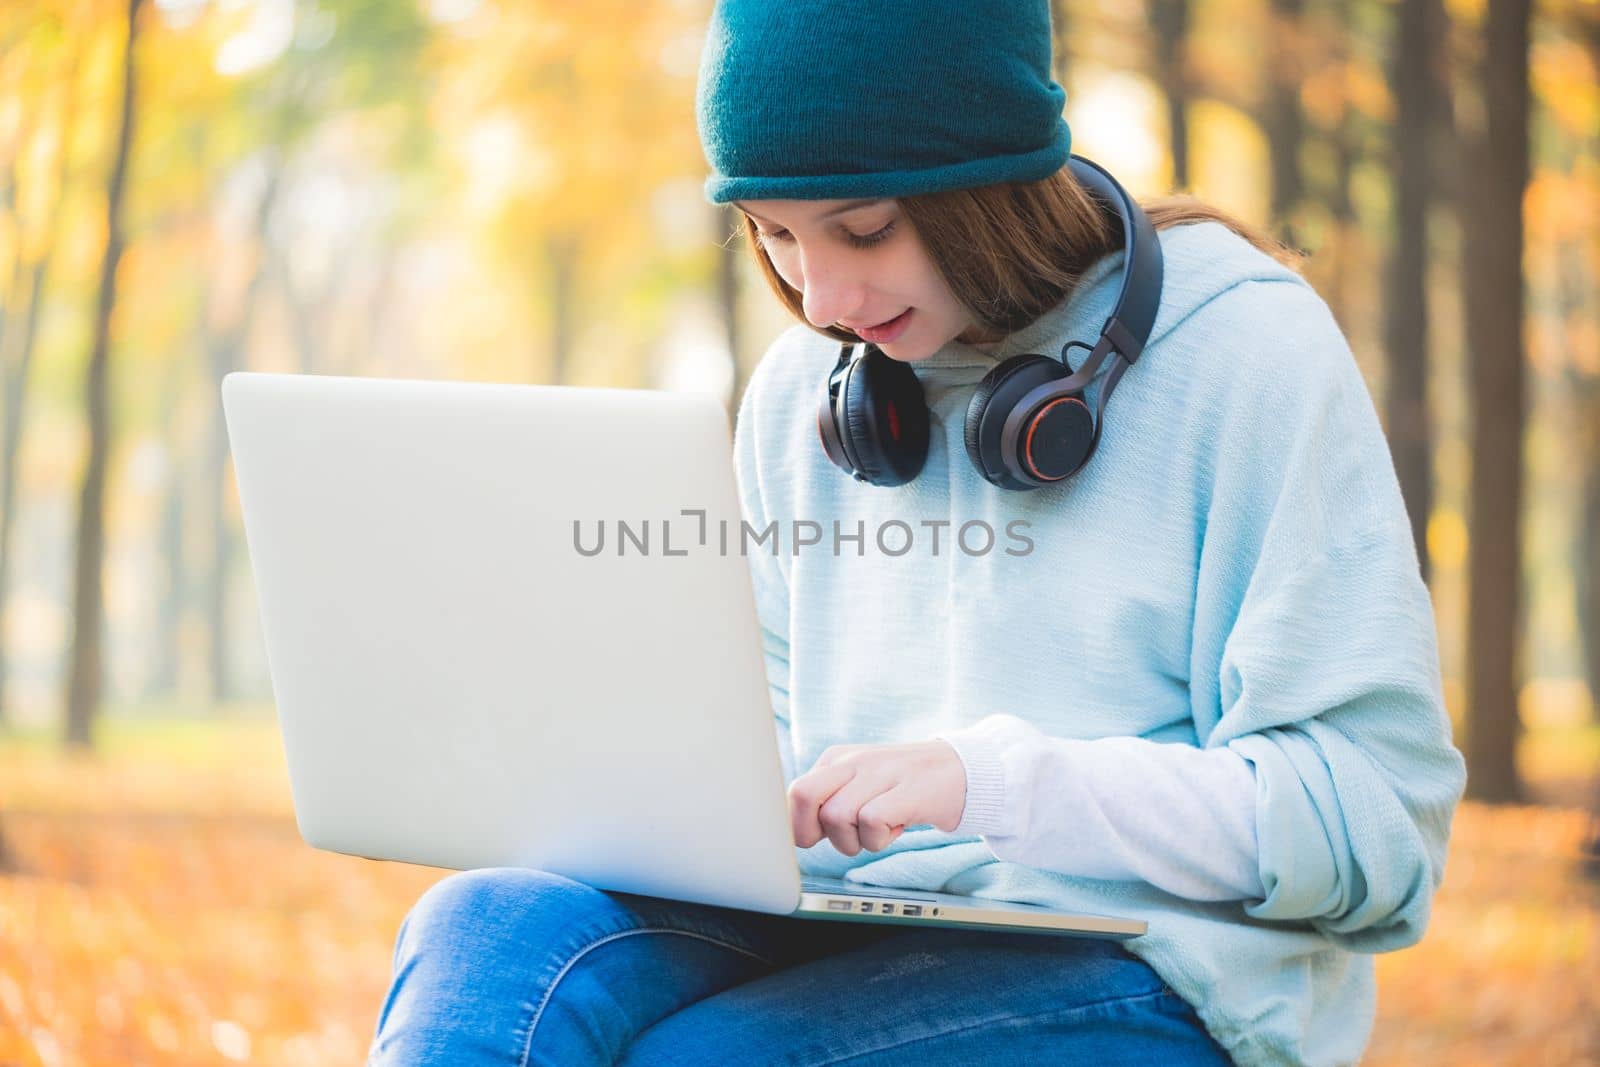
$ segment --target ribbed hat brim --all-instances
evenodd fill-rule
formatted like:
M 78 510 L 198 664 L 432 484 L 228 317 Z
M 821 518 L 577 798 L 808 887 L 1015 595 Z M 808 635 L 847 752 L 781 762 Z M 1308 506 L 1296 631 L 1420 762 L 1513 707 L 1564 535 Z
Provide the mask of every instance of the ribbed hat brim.
M 868 197 L 894 197 L 951 190 L 1007 182 L 1026 182 L 1044 180 L 1065 165 L 1071 154 L 1071 132 L 1064 119 L 1058 123 L 1051 144 L 1028 153 L 983 158 L 927 169 L 894 171 L 882 173 L 768 177 L 751 176 L 731 177 L 714 175 L 705 181 L 705 195 L 714 204 L 738 200 L 785 199 L 842 199 Z

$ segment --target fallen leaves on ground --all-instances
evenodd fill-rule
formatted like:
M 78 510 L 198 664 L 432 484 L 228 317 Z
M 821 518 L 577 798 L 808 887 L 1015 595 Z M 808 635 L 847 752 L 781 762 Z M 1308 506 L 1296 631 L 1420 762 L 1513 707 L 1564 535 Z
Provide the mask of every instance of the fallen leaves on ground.
M 387 983 L 394 935 L 407 908 L 445 872 L 317 852 L 303 844 L 295 828 L 281 753 L 270 722 L 222 727 L 177 758 L 161 749 L 74 759 L 30 748 L 0 747 L 0 822 L 13 868 L 0 876 L 0 1067 L 211 1067 L 242 1062 L 296 1067 L 362 1063 Z M 1379 957 L 1379 1019 L 1366 1062 L 1374 1067 L 1600 1064 L 1600 892 L 1582 872 L 1588 817 L 1580 808 L 1490 807 L 1466 802 L 1457 814 L 1446 873 L 1426 939 L 1417 947 Z

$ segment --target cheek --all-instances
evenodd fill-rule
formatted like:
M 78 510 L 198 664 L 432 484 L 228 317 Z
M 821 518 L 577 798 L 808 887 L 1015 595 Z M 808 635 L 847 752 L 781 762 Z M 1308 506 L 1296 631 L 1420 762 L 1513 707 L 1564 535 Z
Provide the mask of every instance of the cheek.
M 884 265 L 884 276 L 896 280 L 906 302 L 931 310 L 944 306 L 949 300 L 948 290 L 928 257 L 918 248 L 906 241 Z
M 800 292 L 804 292 L 803 280 L 796 259 L 792 254 L 782 249 L 773 250 L 769 247 L 766 253 L 769 261 L 781 279 L 792 288 Z
M 803 294 L 805 290 L 804 280 L 799 271 L 789 264 L 774 262 L 774 266 L 782 280 L 793 289 Z
M 961 307 L 949 287 L 930 261 L 923 257 L 920 264 L 919 278 L 924 306 L 947 313 L 959 311 Z

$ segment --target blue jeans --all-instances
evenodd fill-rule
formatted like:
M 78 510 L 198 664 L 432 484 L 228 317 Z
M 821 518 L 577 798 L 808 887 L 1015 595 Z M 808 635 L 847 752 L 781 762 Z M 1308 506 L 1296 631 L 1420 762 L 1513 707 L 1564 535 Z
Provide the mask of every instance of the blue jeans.
M 454 874 L 429 889 L 406 917 L 397 939 L 393 982 L 380 1015 L 368 1065 L 644 1065 L 789 1064 L 914 1065 L 918 1067 L 1059 1063 L 1192 1065 L 1231 1063 L 1191 1010 L 1150 968 L 1115 942 L 1037 935 L 804 920 L 600 891 L 566 878 L 535 870 L 500 868 Z

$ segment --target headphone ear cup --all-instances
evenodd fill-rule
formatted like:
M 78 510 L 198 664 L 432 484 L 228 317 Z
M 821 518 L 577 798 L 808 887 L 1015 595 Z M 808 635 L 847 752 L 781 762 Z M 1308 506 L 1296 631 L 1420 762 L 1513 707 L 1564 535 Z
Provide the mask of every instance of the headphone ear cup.
M 1036 487 L 1011 476 L 1002 454 L 1001 437 L 1006 418 L 1017 401 L 1038 385 L 1065 377 L 1070 373 L 1062 363 L 1043 355 L 1034 354 L 1013 357 L 992 368 L 979 383 L 970 401 L 964 426 L 964 442 L 971 464 L 986 480 L 999 487 L 1013 489 L 1030 489 Z
M 818 402 L 816 420 L 819 439 L 828 460 L 848 474 L 854 474 L 854 466 L 844 450 L 841 427 L 836 411 L 835 393 L 837 389 L 842 388 L 842 374 L 836 371 L 830 373 L 824 382 Z
M 922 384 L 908 365 L 871 348 L 864 357 L 853 363 L 840 386 L 845 420 L 841 433 L 845 453 L 862 476 L 871 484 L 890 487 L 907 483 L 919 473 L 926 460 L 929 438 L 929 419 Z
M 979 435 L 984 411 L 993 395 L 995 386 L 1016 363 L 1018 359 L 1009 359 L 1000 363 L 988 371 L 978 384 L 970 400 L 964 424 L 964 444 L 970 460 L 980 472 L 984 471 L 979 440 Z M 1027 360 L 1033 357 L 1020 357 Z

